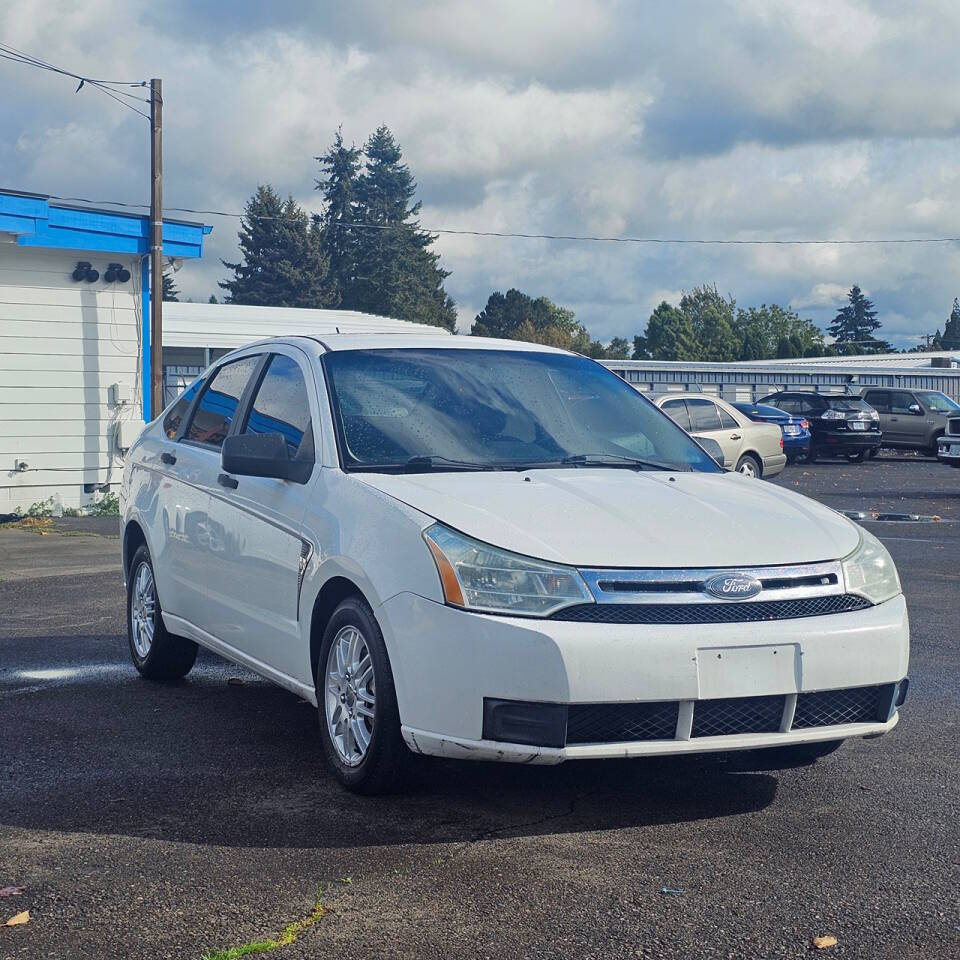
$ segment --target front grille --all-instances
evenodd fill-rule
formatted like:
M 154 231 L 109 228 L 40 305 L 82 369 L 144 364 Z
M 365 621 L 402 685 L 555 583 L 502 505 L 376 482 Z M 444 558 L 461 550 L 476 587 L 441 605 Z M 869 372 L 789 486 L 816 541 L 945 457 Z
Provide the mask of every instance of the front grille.
M 792 728 L 797 729 L 838 724 L 862 722 L 876 722 L 886 720 L 886 716 L 880 717 L 880 704 L 885 692 L 889 695 L 889 685 L 800 694 L 797 699 L 796 711 Z
M 747 733 L 779 732 L 785 704 L 785 696 L 763 696 L 758 697 L 721 699 L 697 701 L 694 706 L 692 738 Z
M 847 594 L 832 595 L 788 600 L 748 602 L 719 601 L 715 603 L 677 604 L 586 604 L 569 607 L 553 613 L 549 619 L 574 622 L 625 624 L 696 624 L 765 621 L 813 617 L 861 610 L 871 606 L 869 601 L 859 596 Z
M 675 739 L 679 707 L 676 701 L 662 703 L 590 704 L 570 705 L 568 714 L 566 743 L 573 744 L 662 740 L 671 740 Z

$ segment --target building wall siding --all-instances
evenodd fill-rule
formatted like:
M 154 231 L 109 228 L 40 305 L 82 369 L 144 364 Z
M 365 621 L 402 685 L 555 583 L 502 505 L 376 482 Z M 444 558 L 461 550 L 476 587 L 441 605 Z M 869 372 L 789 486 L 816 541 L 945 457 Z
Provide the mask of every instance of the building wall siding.
M 116 440 L 117 422 L 126 419 L 142 423 L 140 346 L 141 324 L 139 289 L 141 275 L 139 257 L 29 248 L 0 242 L 0 513 L 13 511 L 58 494 L 66 507 L 89 503 L 96 494 L 84 491 L 84 485 L 116 489 L 121 479 L 122 459 Z M 89 260 L 101 275 L 97 283 L 74 282 L 70 276 L 78 260 Z M 122 263 L 131 273 L 130 282 L 107 284 L 103 279 L 108 262 Z M 117 405 L 110 390 L 115 383 L 124 386 L 129 401 Z M 27 471 L 15 471 L 17 461 L 27 462 Z

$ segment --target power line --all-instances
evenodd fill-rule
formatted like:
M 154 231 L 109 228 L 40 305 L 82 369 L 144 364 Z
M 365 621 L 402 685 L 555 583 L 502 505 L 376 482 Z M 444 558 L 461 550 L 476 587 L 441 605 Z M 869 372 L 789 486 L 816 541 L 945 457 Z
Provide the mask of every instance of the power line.
M 733 245 L 831 245 L 935 244 L 960 242 L 960 237 L 914 238 L 801 239 L 740 239 L 694 238 L 620 237 L 611 236 L 534 233 L 431 227 L 420 225 L 420 229 L 433 234 L 458 235 L 468 236 L 634 244 Z M 166 211 L 206 216 L 290 222 L 296 222 L 293 218 L 255 215 L 217 210 L 166 206 Z M 97 206 L 113 206 L 135 209 L 146 209 L 150 205 L 144 204 L 51 195 L 50 199 L 66 202 L 87 204 Z M 348 222 L 336 222 L 336 226 L 377 230 L 396 230 L 400 224 L 380 224 L 352 221 Z
M 146 103 L 151 101 L 116 87 L 146 87 L 146 81 L 113 81 L 90 78 L 56 66 L 44 60 L 25 53 L 7 44 L 0 43 L 0 58 L 39 69 L 65 76 L 79 81 L 75 92 L 79 92 L 87 84 L 99 90 L 112 99 L 148 120 L 150 116 L 127 101 L 131 100 Z

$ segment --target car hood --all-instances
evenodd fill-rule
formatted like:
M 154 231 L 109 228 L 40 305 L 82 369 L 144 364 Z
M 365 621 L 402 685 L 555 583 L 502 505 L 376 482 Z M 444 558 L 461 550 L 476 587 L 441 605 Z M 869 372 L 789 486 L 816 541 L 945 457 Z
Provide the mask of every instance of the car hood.
M 807 498 L 769 483 L 735 474 L 637 472 L 632 470 L 579 468 L 568 470 L 535 470 L 524 472 L 444 472 L 410 475 L 353 474 L 360 481 L 476 539 L 535 558 L 587 567 L 736 567 L 800 563 L 839 559 L 854 551 L 860 539 L 857 527 L 843 516 Z

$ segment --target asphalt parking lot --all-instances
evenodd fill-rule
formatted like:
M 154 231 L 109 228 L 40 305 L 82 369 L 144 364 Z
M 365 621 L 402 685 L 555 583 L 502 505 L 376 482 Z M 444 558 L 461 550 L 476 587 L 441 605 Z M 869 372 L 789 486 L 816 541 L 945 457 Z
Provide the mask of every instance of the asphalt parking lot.
M 810 956 L 816 935 L 834 935 L 838 943 L 823 955 L 871 958 L 960 958 L 960 592 L 960 473 L 931 461 L 890 455 L 865 464 L 829 463 L 790 467 L 778 481 L 839 509 L 938 516 L 933 522 L 868 522 L 897 560 L 913 620 L 910 696 L 899 728 L 882 740 L 853 742 L 810 768 L 742 772 L 720 761 L 676 760 L 573 763 L 550 769 L 425 761 L 410 794 L 369 800 L 346 794 L 322 767 L 314 709 L 241 669 L 204 653 L 185 683 L 167 688 L 140 681 L 128 660 L 114 524 L 63 524 L 50 533 L 0 529 L 0 886 L 24 886 L 22 894 L 0 898 L 0 920 L 29 909 L 30 923 L 0 930 L 0 958 L 188 958 L 277 936 L 291 923 L 311 916 L 295 941 L 267 955 L 278 957 L 541 957 L 762 958 Z

